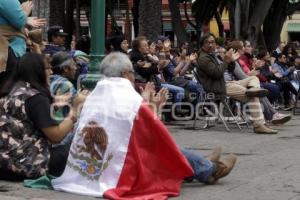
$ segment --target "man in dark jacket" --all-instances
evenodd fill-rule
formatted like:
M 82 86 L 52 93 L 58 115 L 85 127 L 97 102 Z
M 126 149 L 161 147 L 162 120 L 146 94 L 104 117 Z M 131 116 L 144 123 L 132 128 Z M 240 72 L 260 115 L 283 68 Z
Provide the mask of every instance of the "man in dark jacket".
M 259 81 L 256 77 L 250 77 L 243 80 L 237 81 L 231 81 L 225 82 L 224 77 L 224 73 L 228 70 L 233 70 L 235 65 L 231 65 L 232 62 L 239 58 L 239 54 L 232 49 L 226 52 L 223 62 L 218 59 L 215 54 L 216 46 L 215 40 L 215 36 L 211 34 L 207 34 L 202 37 L 200 42 L 201 48 L 197 62 L 197 73 L 205 91 L 209 93 L 213 93 L 217 96 L 228 96 L 239 101 L 246 102 L 253 122 L 254 128 L 254 133 L 265 134 L 275 134 L 278 132 L 265 126 L 265 122 L 261 107 L 259 101 L 258 97 L 262 97 L 267 95 L 267 91 L 265 89 L 261 89 Z

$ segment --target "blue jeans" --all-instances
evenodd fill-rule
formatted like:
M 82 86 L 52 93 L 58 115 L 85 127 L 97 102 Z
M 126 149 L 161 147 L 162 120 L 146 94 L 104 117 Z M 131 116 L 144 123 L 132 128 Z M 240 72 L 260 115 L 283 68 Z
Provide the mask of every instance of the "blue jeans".
M 173 103 L 181 103 L 185 95 L 185 90 L 181 87 L 180 87 L 173 85 L 164 83 L 160 85 L 162 86 L 160 87 L 166 88 L 170 91 L 169 92 L 173 94 Z M 178 106 L 177 109 L 180 109 L 180 106 Z
M 194 176 L 188 178 L 193 178 L 199 181 L 200 182 L 206 183 L 207 182 L 209 177 L 216 171 L 216 167 L 214 163 L 200 155 L 197 155 L 190 151 L 185 149 L 181 149 L 181 151 L 184 155 L 193 169 L 194 173 Z
M 268 96 L 267 97 L 271 103 L 272 104 L 277 101 L 280 96 L 280 89 L 278 85 L 271 83 L 261 83 L 261 87 L 268 90 L 269 92 Z
M 194 101 L 195 103 L 202 102 L 204 98 L 205 93 L 203 88 L 202 85 L 201 85 L 198 83 L 193 81 L 189 81 L 187 87 L 188 90 L 192 93 L 196 94 L 196 100 Z

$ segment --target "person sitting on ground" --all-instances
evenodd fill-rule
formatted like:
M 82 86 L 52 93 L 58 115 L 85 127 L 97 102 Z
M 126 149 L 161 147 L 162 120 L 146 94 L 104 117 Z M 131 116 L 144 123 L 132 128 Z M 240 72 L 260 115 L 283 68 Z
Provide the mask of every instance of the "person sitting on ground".
M 207 158 L 195 154 L 187 150 L 180 150 L 172 138 L 168 130 L 155 114 L 155 110 L 159 109 L 166 101 L 167 90 L 163 88 L 156 94 L 154 83 L 147 84 L 142 96 L 137 93 L 133 87 L 135 79 L 133 66 L 126 54 L 115 52 L 106 56 L 99 67 L 101 72 L 105 77 L 97 83 L 96 87 L 91 93 L 83 106 L 77 130 L 71 146 L 68 161 L 63 175 L 51 181 L 54 189 L 78 194 L 115 199 L 129 198 L 134 199 L 165 199 L 169 196 L 179 196 L 180 184 L 185 178 L 197 180 L 206 183 L 215 183 L 221 178 L 229 174 L 236 163 L 236 155 L 229 155 L 220 161 L 221 149 L 217 149 Z
M 91 46 L 91 39 L 89 35 L 83 35 L 77 40 L 76 44 L 75 49 L 83 52 L 87 54 L 88 55 L 90 54 Z
M 124 36 L 120 35 L 122 36 L 115 36 L 111 38 L 111 41 L 114 51 L 118 51 L 126 54 L 128 53 L 128 49 L 129 45 L 127 40 L 126 40 Z
M 224 78 L 227 74 L 223 74 L 228 70 L 230 71 L 234 70 L 235 64 L 230 65 L 239 58 L 239 53 L 234 53 L 233 49 L 228 50 L 224 56 L 224 60 L 225 61 L 221 62 L 214 53 L 216 49 L 215 36 L 209 33 L 203 36 L 200 41 L 201 49 L 198 58 L 196 66 L 197 73 L 204 88 L 205 92 L 214 93 L 216 97 L 224 98 L 228 96 L 234 99 L 247 103 L 254 127 L 254 132 L 260 134 L 276 134 L 277 131 L 267 127 L 265 124 L 265 121 L 260 103 L 258 97 L 262 97 L 267 95 L 267 90 L 260 88 L 260 84 L 258 78 L 254 76 L 238 81 L 229 81 L 225 82 Z
M 58 52 L 53 55 L 51 62 L 53 73 L 52 77 L 51 75 L 50 91 L 53 97 L 60 97 L 65 96 L 66 98 L 65 97 L 66 104 L 71 103 L 72 103 L 73 98 L 76 96 L 77 92 L 72 82 L 73 81 L 75 80 L 77 67 L 75 62 L 71 56 L 68 53 L 64 52 Z M 69 109 L 70 110 L 68 105 L 64 105 L 61 107 L 59 106 L 54 108 L 55 115 L 55 119 L 59 121 L 63 120 L 69 113 Z
M 54 148 L 49 144 L 54 143 L 58 143 L 72 130 L 77 118 L 76 112 L 81 104 L 85 98 L 82 94 L 75 98 L 70 113 L 61 123 L 57 123 L 52 117 L 50 112 L 51 108 L 52 98 L 49 90 L 50 76 L 52 72 L 51 67 L 41 55 L 32 53 L 26 53 L 20 60 L 15 75 L 10 79 L 0 89 L 0 161 L 0 179 L 13 179 L 36 178 L 48 174 L 59 176 L 65 167 L 70 144 L 62 145 L 58 147 Z
M 48 43 L 45 48 L 43 53 L 45 54 L 49 54 L 51 58 L 52 56 L 52 55 L 60 51 L 64 51 L 66 50 L 64 46 L 65 44 L 66 37 L 68 34 L 67 32 L 66 34 L 61 26 L 52 26 L 48 29 L 47 33 L 48 39 Z

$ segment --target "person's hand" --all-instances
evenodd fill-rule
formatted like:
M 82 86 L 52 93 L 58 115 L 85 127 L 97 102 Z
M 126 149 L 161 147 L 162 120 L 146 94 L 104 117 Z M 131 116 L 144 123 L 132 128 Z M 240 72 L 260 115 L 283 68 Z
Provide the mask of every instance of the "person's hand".
M 144 61 L 139 60 L 138 62 L 137 60 L 137 63 L 139 67 L 143 67 L 144 66 L 146 62 Z
M 46 23 L 46 19 L 42 18 L 32 17 L 28 17 L 27 20 L 27 25 L 28 25 L 34 28 L 38 28 L 44 26 Z
M 293 66 L 289 67 L 290 72 L 291 71 L 294 71 L 295 70 L 295 66 Z
M 155 96 L 153 100 L 153 102 L 156 106 L 159 109 L 164 106 L 168 99 L 168 94 L 169 92 L 167 88 L 162 88 Z
M 31 1 L 27 1 L 21 4 L 21 7 L 27 17 L 28 16 L 31 14 L 33 7 L 33 2 Z
M 275 57 L 271 57 L 271 62 L 270 60 L 271 64 L 272 65 L 275 63 L 276 59 Z
M 265 61 L 257 59 L 258 60 L 254 60 L 252 67 L 254 69 L 258 69 L 264 66 L 265 65 Z
M 197 59 L 198 55 L 196 53 L 192 53 L 189 58 L 190 62 L 195 63 Z
M 251 71 L 247 74 L 250 76 L 257 76 L 259 73 L 259 71 L 254 69 L 254 70 Z
M 168 39 L 164 41 L 163 44 L 165 49 L 169 49 L 171 46 L 171 41 Z
M 233 62 L 239 59 L 241 55 L 240 54 L 238 51 L 234 51 L 232 55 L 231 61 Z
M 148 82 L 143 90 L 143 88 L 140 88 L 141 92 L 141 95 L 145 101 L 149 103 L 149 105 L 153 107 L 154 109 L 158 110 L 158 108 L 162 107 L 166 102 L 168 98 L 168 90 L 165 88 L 163 88 L 157 93 L 156 94 L 155 87 L 154 83 L 150 82 Z
M 74 98 L 72 103 L 73 109 L 74 112 L 78 114 L 80 111 L 82 106 L 90 92 L 87 90 L 83 90 L 79 92 L 78 92 L 76 96 Z
M 155 59 L 151 54 L 148 54 L 147 56 L 150 61 L 157 64 L 159 61 L 159 59 Z
M 42 51 L 40 45 L 36 43 L 32 42 L 30 46 L 29 47 L 31 52 L 39 54 L 42 54 Z
M 228 64 L 232 62 L 232 57 L 234 52 L 233 49 L 231 49 L 226 52 L 225 53 L 224 58 L 224 62 Z
M 155 87 L 154 83 L 150 82 L 148 82 L 145 87 L 145 88 L 140 87 L 141 95 L 145 101 L 149 103 L 151 98 L 154 98 L 152 97 L 155 92 Z
M 159 60 L 158 65 L 158 69 L 161 70 L 167 66 L 170 62 L 169 60 Z
M 141 67 L 144 68 L 149 68 L 153 65 L 150 63 L 146 63 Z

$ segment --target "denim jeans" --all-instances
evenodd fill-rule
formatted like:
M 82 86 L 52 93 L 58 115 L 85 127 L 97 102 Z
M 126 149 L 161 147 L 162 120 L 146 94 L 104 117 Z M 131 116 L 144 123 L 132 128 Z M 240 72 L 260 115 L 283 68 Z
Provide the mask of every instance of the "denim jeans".
M 180 87 L 173 85 L 164 83 L 160 85 L 162 86 L 160 87 L 166 88 L 170 91 L 169 92 L 173 94 L 173 102 L 176 103 L 181 103 L 185 95 L 185 90 L 181 87 Z M 180 106 L 179 106 L 175 109 L 180 109 Z
M 195 103 L 200 102 L 202 102 L 204 98 L 205 93 L 203 88 L 202 85 L 201 85 L 198 83 L 194 81 L 189 81 L 187 87 L 188 90 L 192 93 L 196 94 L 196 98 Z
M 184 155 L 193 169 L 194 173 L 194 176 L 188 178 L 193 178 L 199 181 L 200 182 L 206 183 L 207 182 L 209 177 L 215 172 L 216 168 L 215 164 L 213 163 L 209 160 L 200 155 L 195 154 L 192 152 L 186 149 L 181 149 L 181 151 Z
M 280 96 L 280 89 L 278 85 L 271 83 L 261 83 L 261 87 L 268 90 L 269 92 L 268 96 L 267 96 L 269 100 L 271 103 L 272 104 L 277 101 Z

